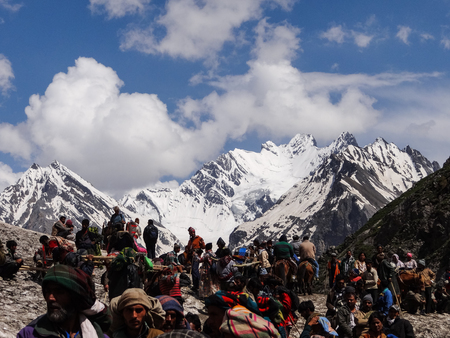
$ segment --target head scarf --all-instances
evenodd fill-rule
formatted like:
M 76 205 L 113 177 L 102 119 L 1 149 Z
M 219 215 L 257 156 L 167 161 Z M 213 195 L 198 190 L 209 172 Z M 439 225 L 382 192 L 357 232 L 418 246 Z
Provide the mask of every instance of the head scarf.
M 59 264 L 50 268 L 43 280 L 42 285 L 43 294 L 44 293 L 49 282 L 54 282 L 62 286 L 75 296 L 73 298 L 76 303 L 75 305 L 80 311 L 88 309 L 92 307 L 96 300 L 95 291 L 95 287 L 91 277 L 79 268 L 73 268 L 66 265 Z
M 268 321 L 245 308 L 241 306 L 237 306 L 233 309 L 230 309 L 226 311 L 223 322 L 220 328 L 220 331 L 225 334 L 229 334 L 236 337 L 251 338 L 260 338 L 281 337 L 274 325 Z

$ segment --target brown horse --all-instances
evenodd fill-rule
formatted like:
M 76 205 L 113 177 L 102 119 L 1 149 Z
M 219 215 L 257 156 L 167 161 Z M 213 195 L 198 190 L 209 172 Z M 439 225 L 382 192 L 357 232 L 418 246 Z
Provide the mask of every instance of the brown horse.
M 304 293 L 305 296 L 307 291 L 310 296 L 312 293 L 312 282 L 314 275 L 314 271 L 311 263 L 307 261 L 304 261 L 300 263 L 298 270 L 298 280 L 300 284 L 300 288 L 299 293 Z
M 293 273 L 294 270 L 291 263 L 286 259 L 282 259 L 275 262 L 273 270 L 274 275 L 278 277 L 283 281 L 283 285 L 287 285 L 291 280 Z
M 407 292 L 411 289 L 412 286 L 423 287 L 425 283 L 424 278 L 423 276 L 416 273 L 415 270 L 403 270 L 405 271 L 400 271 L 397 276 L 399 288 L 400 288 L 401 294 L 403 296 L 405 296 Z

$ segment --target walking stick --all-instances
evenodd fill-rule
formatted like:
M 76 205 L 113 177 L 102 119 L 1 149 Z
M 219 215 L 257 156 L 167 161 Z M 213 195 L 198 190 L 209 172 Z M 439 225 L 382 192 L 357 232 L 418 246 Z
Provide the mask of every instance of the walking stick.
M 394 284 L 393 283 L 391 279 L 391 283 L 392 289 L 397 300 L 397 301 L 399 308 L 399 314 L 402 315 L 401 307 L 400 305 L 400 301 L 395 290 Z

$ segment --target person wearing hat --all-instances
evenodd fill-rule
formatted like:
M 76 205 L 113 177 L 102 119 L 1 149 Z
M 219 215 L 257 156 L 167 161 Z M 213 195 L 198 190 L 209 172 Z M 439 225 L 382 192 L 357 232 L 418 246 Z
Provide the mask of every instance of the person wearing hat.
M 413 328 L 411 324 L 408 320 L 400 318 L 399 315 L 400 311 L 400 307 L 397 305 L 393 305 L 389 308 L 388 315 L 383 322 L 384 330 L 384 334 L 391 334 L 399 338 L 413 338 L 415 337 Z
M 339 266 L 341 262 L 337 259 L 337 254 L 335 253 L 331 253 L 331 259 L 327 264 L 327 269 L 329 277 L 329 287 L 332 289 L 336 281 L 336 276 L 340 274 L 340 271 Z
M 79 336 L 85 338 L 100 337 L 98 338 L 108 337 L 103 333 L 108 330 L 111 324 L 111 318 L 107 307 L 96 299 L 95 292 L 95 286 L 91 278 L 81 270 L 64 265 L 56 265 L 48 270 L 42 282 L 42 290 L 44 298 L 47 304 L 47 313 L 38 317 L 20 331 L 17 335 L 18 338 L 48 338 L 75 337 Z
M 372 307 L 373 307 L 373 300 L 371 294 L 366 294 L 362 299 L 360 308 L 356 311 L 355 316 L 355 321 L 356 325 L 354 328 L 354 337 L 359 337 L 369 331 L 369 326 L 368 319 L 374 311 Z
M 426 267 L 425 260 L 422 259 L 418 261 L 418 268 L 416 269 L 417 273 L 421 276 L 423 276 L 424 282 L 424 283 L 421 288 L 421 292 L 424 297 L 425 297 L 426 301 L 425 312 L 427 313 L 431 313 L 432 311 L 432 299 L 431 294 L 432 284 L 434 283 L 434 279 L 436 275 L 432 270 Z
M 145 291 L 139 288 L 131 288 L 124 291 L 123 295 L 113 298 L 111 301 L 110 307 L 113 317 L 113 324 L 110 330 L 113 338 L 132 338 L 137 337 L 148 338 L 152 338 L 164 333 L 159 327 L 163 325 L 165 318 L 165 313 L 159 301 L 155 298 L 148 296 Z
M 404 261 L 405 268 L 406 270 L 410 270 L 418 268 L 417 267 L 417 262 L 413 259 L 411 258 L 413 257 L 412 253 L 407 253 L 407 259 L 405 263 Z
M 168 332 L 172 331 L 176 329 L 190 329 L 190 325 L 184 316 L 184 312 L 183 308 L 180 304 L 175 298 L 165 295 L 156 296 L 165 312 L 165 319 L 163 324 L 161 328 L 164 332 Z

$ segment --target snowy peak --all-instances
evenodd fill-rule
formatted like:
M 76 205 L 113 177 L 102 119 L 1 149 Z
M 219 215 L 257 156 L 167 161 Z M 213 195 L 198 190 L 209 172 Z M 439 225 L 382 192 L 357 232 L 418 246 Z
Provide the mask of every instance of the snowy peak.
M 358 143 L 353 135 L 347 132 L 344 132 L 334 141 L 332 143 L 328 148 L 330 149 L 331 153 L 336 154 L 344 150 L 349 146 L 351 145 L 355 147 L 358 147 Z

